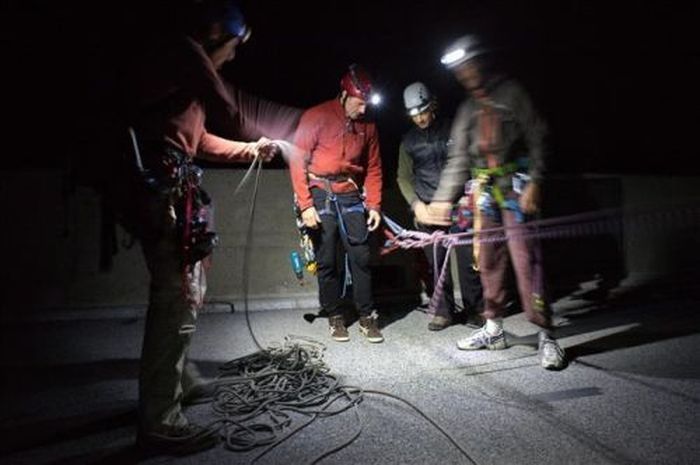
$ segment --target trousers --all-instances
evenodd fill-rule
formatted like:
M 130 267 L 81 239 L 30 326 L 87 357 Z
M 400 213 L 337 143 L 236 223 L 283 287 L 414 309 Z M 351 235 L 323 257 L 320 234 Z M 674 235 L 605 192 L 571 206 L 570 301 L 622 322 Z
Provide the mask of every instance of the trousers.
M 531 322 L 545 329 L 551 329 L 551 308 L 547 302 L 540 241 L 535 237 L 533 227 L 526 223 L 518 223 L 516 215 L 512 210 L 500 209 L 501 222 L 497 221 L 492 215 L 482 215 L 482 229 L 506 227 L 506 240 L 488 240 L 498 238 L 503 232 L 478 233 L 477 238 L 485 239 L 480 244 L 478 259 L 484 294 L 484 317 L 488 319 L 498 318 L 504 315 L 507 296 L 508 263 L 512 265 L 523 310 L 527 319 Z
M 183 394 L 199 377 L 196 367 L 187 359 L 188 350 L 196 328 L 197 314 L 206 291 L 206 275 L 202 261 L 198 262 L 183 271 L 183 252 L 174 230 L 170 231 L 155 238 L 142 240 L 142 247 L 150 277 L 149 297 L 139 371 L 139 428 L 144 431 L 159 431 L 188 424 L 182 412 L 181 402 Z
M 342 252 L 347 254 L 349 268 L 352 280 L 352 296 L 360 316 L 369 316 L 373 309 L 371 274 L 369 263 L 370 253 L 364 207 L 359 192 L 336 194 L 336 202 L 329 201 L 327 191 L 313 186 L 311 191 L 315 207 L 322 221 L 319 229 L 313 232 L 312 236 L 318 267 L 319 300 L 322 308 L 328 312 L 329 316 L 335 316 L 343 312 L 341 307 L 344 285 L 344 265 L 338 266 L 343 259 Z

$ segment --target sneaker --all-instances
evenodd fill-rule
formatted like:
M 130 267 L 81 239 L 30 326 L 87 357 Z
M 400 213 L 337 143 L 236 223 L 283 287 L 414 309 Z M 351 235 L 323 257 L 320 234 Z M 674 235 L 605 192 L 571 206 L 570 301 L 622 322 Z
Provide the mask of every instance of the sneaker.
M 346 342 L 350 340 L 349 334 L 344 322 L 344 319 L 342 315 L 337 315 L 329 318 L 329 329 L 332 339 L 338 342 Z
M 369 342 L 376 343 L 380 343 L 384 341 L 383 336 L 378 328 L 376 311 L 369 316 L 361 316 L 359 320 L 359 328 L 360 332 L 364 335 Z
M 442 330 L 446 328 L 452 324 L 452 317 L 447 317 L 435 315 L 428 325 L 428 330 L 433 331 L 438 331 Z
M 501 350 L 507 347 L 504 330 L 500 330 L 496 335 L 492 335 L 488 334 L 484 326 L 474 332 L 469 336 L 457 342 L 458 348 L 462 350 L 477 350 L 485 348 L 491 350 Z
M 560 370 L 566 366 L 566 359 L 564 350 L 559 345 L 556 340 L 549 336 L 543 331 L 539 333 L 539 349 L 541 360 L 541 366 L 546 369 L 551 370 Z
M 142 449 L 152 453 L 178 456 L 191 454 L 211 448 L 218 444 L 219 440 L 219 435 L 218 430 L 211 428 L 205 428 L 201 426 L 193 424 L 188 424 L 184 426 L 172 427 L 159 431 L 144 432 L 140 431 L 137 435 L 137 445 Z

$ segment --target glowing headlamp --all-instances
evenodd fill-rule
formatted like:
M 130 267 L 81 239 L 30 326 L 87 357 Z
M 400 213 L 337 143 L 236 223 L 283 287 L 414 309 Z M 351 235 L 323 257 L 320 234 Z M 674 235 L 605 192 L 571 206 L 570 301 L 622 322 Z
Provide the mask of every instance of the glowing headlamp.
M 453 50 L 447 53 L 441 57 L 441 63 L 447 66 L 452 65 L 464 59 L 466 52 L 464 48 Z

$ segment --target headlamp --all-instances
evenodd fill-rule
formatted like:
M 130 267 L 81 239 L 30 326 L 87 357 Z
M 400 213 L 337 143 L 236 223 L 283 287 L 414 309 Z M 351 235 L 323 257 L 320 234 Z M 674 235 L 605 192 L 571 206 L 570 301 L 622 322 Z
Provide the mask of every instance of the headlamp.
M 441 57 L 441 63 L 445 65 L 449 66 L 460 61 L 466 56 L 466 52 L 464 48 L 460 48 L 455 50 L 450 51 Z

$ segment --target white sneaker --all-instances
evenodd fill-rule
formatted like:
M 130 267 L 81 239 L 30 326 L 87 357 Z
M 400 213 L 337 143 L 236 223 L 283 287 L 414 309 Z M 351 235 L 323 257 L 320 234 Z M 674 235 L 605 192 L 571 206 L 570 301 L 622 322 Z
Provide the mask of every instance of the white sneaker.
M 485 326 L 475 331 L 469 336 L 457 342 L 458 348 L 462 350 L 477 350 L 485 348 L 491 350 L 500 350 L 505 349 L 507 345 L 504 331 L 502 329 L 494 336 L 487 333 Z
M 566 366 L 566 359 L 564 350 L 559 345 L 556 340 L 552 338 L 543 331 L 539 333 L 539 350 L 541 358 L 541 366 L 546 369 L 551 370 L 560 370 Z

